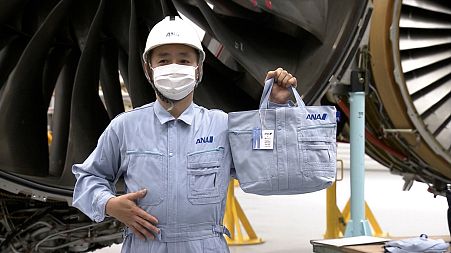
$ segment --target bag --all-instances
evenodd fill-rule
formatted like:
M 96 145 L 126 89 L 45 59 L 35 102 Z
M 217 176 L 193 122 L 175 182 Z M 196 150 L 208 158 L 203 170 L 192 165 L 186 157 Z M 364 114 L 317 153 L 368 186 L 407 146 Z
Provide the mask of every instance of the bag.
M 335 181 L 336 171 L 336 110 L 334 106 L 306 106 L 297 92 L 295 88 L 290 88 L 296 100 L 297 107 L 280 107 L 268 109 L 268 103 L 274 79 L 267 79 L 260 102 L 260 109 L 251 111 L 231 112 L 228 118 L 229 138 L 233 160 L 238 180 L 244 192 L 265 195 L 278 195 L 299 194 L 317 191 L 328 187 Z

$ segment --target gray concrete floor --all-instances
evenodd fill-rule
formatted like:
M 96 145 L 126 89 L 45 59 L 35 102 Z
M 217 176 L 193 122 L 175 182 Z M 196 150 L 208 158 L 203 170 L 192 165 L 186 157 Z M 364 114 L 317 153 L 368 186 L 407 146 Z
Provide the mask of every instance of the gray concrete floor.
M 294 253 L 313 252 L 310 243 L 310 239 L 321 239 L 326 229 L 326 190 L 308 194 L 288 196 L 260 196 L 243 193 L 240 189 L 236 188 L 236 196 L 258 236 L 264 240 L 264 244 L 248 246 L 230 246 L 231 253 L 243 253 L 247 252 L 260 253 L 276 252 L 281 253 Z M 403 181 L 401 176 L 391 174 L 384 168 L 367 157 L 366 164 L 365 198 L 383 230 L 393 236 L 406 236 L 410 237 L 417 236 L 423 233 L 430 235 L 449 235 L 446 216 L 448 207 L 445 198 L 440 196 L 435 198 L 427 190 L 427 185 L 415 182 L 410 191 L 402 191 Z M 345 169 L 344 180 L 337 183 L 337 205 L 341 210 L 350 196 L 349 170 Z M 345 168 L 349 168 L 348 152 L 350 147 L 345 144 L 339 144 L 338 158 L 345 160 Z M 96 251 L 96 253 L 107 253 L 120 252 L 120 244 Z

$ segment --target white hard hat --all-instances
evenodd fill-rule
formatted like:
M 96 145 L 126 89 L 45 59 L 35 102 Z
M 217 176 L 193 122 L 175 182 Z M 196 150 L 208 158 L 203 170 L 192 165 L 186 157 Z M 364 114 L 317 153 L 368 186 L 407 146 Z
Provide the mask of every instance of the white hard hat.
M 189 46 L 199 51 L 199 60 L 198 64 L 201 66 L 205 58 L 205 53 L 202 48 L 202 45 L 197 33 L 191 25 L 177 16 L 167 16 L 153 27 L 148 36 L 144 53 L 143 54 L 143 59 L 147 64 L 147 55 L 152 49 L 162 45 L 171 44 L 181 44 Z

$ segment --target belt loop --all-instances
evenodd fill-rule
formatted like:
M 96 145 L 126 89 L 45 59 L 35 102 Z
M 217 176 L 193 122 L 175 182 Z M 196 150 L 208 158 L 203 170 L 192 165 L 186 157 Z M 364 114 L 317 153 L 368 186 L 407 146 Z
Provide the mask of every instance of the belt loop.
M 223 234 L 227 235 L 230 239 L 231 237 L 231 235 L 229 230 L 223 225 L 213 225 L 213 231 L 214 233 Z

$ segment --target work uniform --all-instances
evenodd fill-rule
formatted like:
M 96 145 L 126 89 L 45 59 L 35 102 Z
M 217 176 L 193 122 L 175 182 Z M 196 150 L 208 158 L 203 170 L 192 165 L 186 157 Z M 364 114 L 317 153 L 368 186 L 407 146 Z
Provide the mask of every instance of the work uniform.
M 115 184 L 120 176 L 124 176 L 127 192 L 133 192 L 146 188 L 147 192 L 144 198 L 138 200 L 136 204 L 159 220 L 157 227 L 162 231 L 155 240 L 142 240 L 130 231 L 126 230 L 122 252 L 135 252 L 170 253 L 179 252 L 188 253 L 217 252 L 229 252 L 223 233 L 229 232 L 222 224 L 224 213 L 227 188 L 231 172 L 232 162 L 227 132 L 227 114 L 218 110 L 208 110 L 193 103 L 176 119 L 157 102 L 152 103 L 122 114 L 113 119 L 100 138 L 96 148 L 83 164 L 73 165 L 73 172 L 77 178 L 73 198 L 73 205 L 81 210 L 92 219 L 99 222 L 104 219 L 106 202 L 116 193 Z

